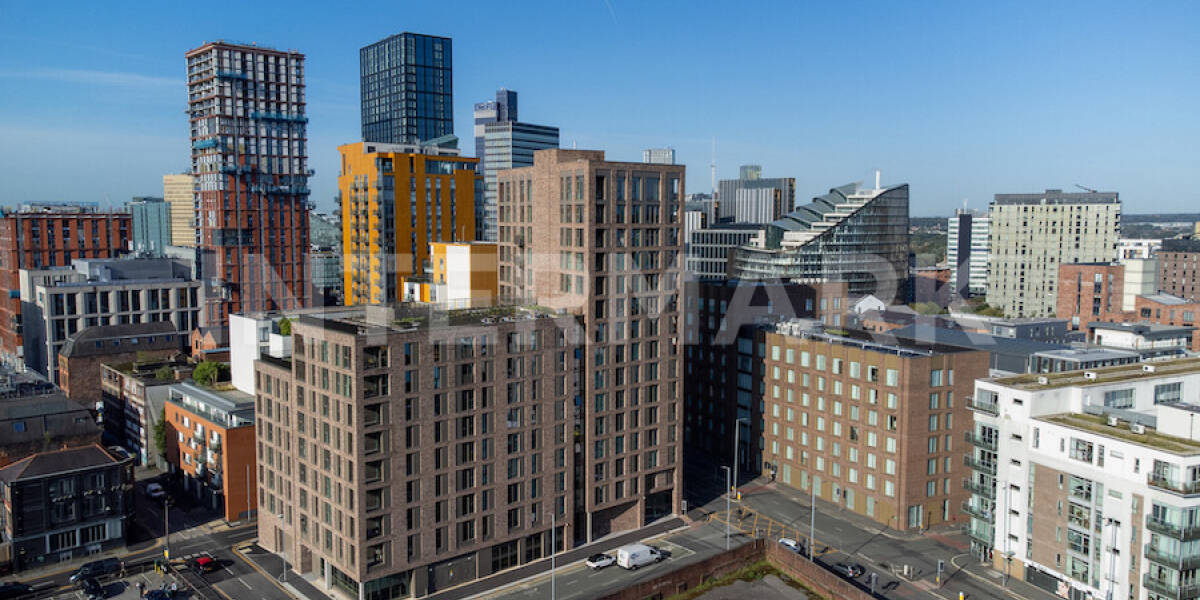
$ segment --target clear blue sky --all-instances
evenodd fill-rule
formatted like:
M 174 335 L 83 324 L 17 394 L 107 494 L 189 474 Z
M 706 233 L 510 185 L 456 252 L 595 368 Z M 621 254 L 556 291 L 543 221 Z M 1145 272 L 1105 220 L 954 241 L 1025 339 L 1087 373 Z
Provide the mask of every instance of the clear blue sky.
M 611 159 L 638 160 L 644 147 L 671 145 L 688 169 L 688 191 L 708 191 L 711 139 L 717 139 L 718 178 L 735 177 L 739 163 L 762 163 L 765 176 L 795 176 L 800 199 L 852 180 L 867 180 L 880 168 L 886 183 L 911 183 L 914 216 L 945 215 L 964 200 L 983 208 L 994 193 L 1084 186 L 1120 192 L 1127 212 L 1200 210 L 1200 195 L 1191 181 L 1200 165 L 1200 34 L 1200 3 L 1004 3 L 958 2 L 738 3 L 595 0 L 547 2 L 452 2 L 441 0 L 352 5 L 338 2 L 139 3 L 5 2 L 0 11 L 0 206 L 30 201 L 125 201 L 129 196 L 161 194 L 161 174 L 186 170 L 189 164 L 183 53 L 207 40 L 226 39 L 297 49 L 307 54 L 313 201 L 328 211 L 336 188 L 337 145 L 359 139 L 358 48 L 395 32 L 412 31 L 453 37 L 456 132 L 471 153 L 471 107 L 503 87 L 519 91 L 521 120 L 560 126 L 563 145 L 607 150 Z

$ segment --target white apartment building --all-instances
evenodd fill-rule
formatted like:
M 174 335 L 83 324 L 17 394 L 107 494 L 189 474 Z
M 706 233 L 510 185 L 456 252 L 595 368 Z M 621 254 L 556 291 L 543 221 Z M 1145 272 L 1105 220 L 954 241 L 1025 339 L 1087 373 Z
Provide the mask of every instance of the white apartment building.
M 1118 257 L 1121 259 L 1144 259 L 1153 258 L 1162 247 L 1162 239 L 1148 239 L 1120 238 L 1118 244 Z
M 46 376 L 49 381 L 58 384 L 58 355 L 68 338 L 86 327 L 157 322 L 171 322 L 179 333 L 185 334 L 202 325 L 199 297 L 201 282 L 192 278 L 192 264 L 188 261 L 160 258 L 130 258 L 126 259 L 75 259 L 70 266 L 20 270 L 22 313 L 24 325 L 24 356 L 28 367 Z
M 964 460 L 972 475 L 964 482 L 972 497 L 962 508 L 972 519 L 966 529 L 972 541 L 972 554 L 1002 571 L 1068 599 L 1102 598 L 1151 600 L 1200 598 L 1200 418 L 1200 359 L 1190 358 L 1148 365 L 1134 364 L 1094 370 L 978 380 L 967 404 L 974 412 L 974 427 L 966 436 L 972 448 Z
M 1117 192 L 1066 193 L 1051 189 L 1043 193 L 1027 194 L 996 194 L 989 207 L 989 244 L 987 304 L 1002 309 L 1008 317 L 1053 316 L 1056 310 L 1059 264 L 1067 263 L 1112 262 L 1116 260 L 1121 207 Z
M 950 281 L 951 289 L 962 295 L 978 296 L 986 294 L 988 282 L 988 256 L 990 244 L 989 235 L 989 216 L 965 209 L 958 209 L 956 214 L 948 219 L 947 236 L 947 264 L 951 270 Z

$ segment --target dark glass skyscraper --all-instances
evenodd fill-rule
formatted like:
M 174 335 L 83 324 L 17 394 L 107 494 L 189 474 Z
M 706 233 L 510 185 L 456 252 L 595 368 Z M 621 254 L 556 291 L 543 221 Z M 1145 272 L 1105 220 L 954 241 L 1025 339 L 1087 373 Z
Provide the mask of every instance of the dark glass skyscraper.
M 418 143 L 453 134 L 452 79 L 452 42 L 450 38 L 404 32 L 394 35 L 362 48 L 360 54 L 361 107 L 362 133 L 364 141 L 388 143 Z

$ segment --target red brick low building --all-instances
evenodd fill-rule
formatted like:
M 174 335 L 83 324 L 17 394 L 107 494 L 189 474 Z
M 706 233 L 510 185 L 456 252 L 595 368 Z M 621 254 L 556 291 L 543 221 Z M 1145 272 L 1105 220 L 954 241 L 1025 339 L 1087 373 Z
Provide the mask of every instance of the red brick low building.
M 1123 311 L 1124 278 L 1125 270 L 1123 265 L 1115 263 L 1068 263 L 1059 265 L 1059 278 L 1056 317 L 1070 320 L 1071 330 L 1085 329 L 1088 322 L 1095 321 L 1124 322 L 1132 319 L 1133 315 Z
M 1147 295 L 1137 296 L 1135 303 L 1135 312 L 1138 320 L 1163 325 L 1186 326 L 1198 326 L 1197 317 L 1200 313 L 1200 301 L 1192 300 L 1165 293 L 1156 293 Z M 1191 351 L 1200 351 L 1200 328 L 1193 335 L 1190 347 Z

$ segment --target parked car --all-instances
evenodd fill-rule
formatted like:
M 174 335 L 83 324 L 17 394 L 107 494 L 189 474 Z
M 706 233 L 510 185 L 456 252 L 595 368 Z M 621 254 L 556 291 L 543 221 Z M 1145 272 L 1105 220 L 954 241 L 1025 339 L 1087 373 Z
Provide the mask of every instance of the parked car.
M 81 566 L 75 573 L 70 576 L 69 581 L 75 583 L 83 579 L 91 578 L 100 579 L 117 575 L 123 570 L 123 565 L 121 560 L 116 558 L 110 558 L 86 563 Z
M 211 556 L 207 555 L 194 558 L 189 561 L 191 567 L 194 573 L 201 575 L 212 572 L 220 568 L 218 561 Z
M 851 564 L 851 563 L 840 562 L 835 564 L 835 568 L 839 574 L 848 578 L 853 579 L 858 577 L 865 573 L 865 568 L 863 565 L 855 563 Z
M 594 570 L 597 570 L 615 564 L 616 560 L 613 556 L 602 553 L 598 553 L 590 556 L 586 561 L 586 566 Z
M 0 599 L 12 599 L 21 598 L 33 591 L 32 586 L 17 582 L 9 582 L 0 585 Z
M 800 543 L 793 539 L 789 538 L 779 538 L 778 543 L 794 553 L 803 553 L 803 549 Z
M 166 494 L 164 489 L 160 483 L 148 483 L 145 488 L 145 496 L 153 500 L 162 500 Z
M 80 579 L 75 584 L 84 597 L 88 600 L 103 600 L 105 596 L 104 586 L 94 577 L 85 577 Z

